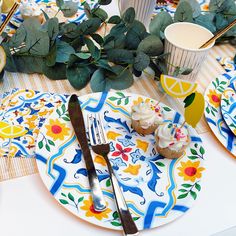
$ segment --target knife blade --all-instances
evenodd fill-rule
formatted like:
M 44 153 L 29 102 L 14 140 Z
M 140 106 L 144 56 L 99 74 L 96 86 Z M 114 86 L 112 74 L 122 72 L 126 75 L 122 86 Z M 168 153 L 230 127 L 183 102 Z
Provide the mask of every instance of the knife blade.
M 90 186 L 94 209 L 99 212 L 104 211 L 106 208 L 106 204 L 102 191 L 98 178 L 89 147 L 88 143 L 87 138 L 84 120 L 81 108 L 78 99 L 77 95 L 73 94 L 69 99 L 68 110 L 71 123 L 74 129 L 75 134 L 80 145 L 83 155 L 87 170 L 88 174 L 88 178 Z

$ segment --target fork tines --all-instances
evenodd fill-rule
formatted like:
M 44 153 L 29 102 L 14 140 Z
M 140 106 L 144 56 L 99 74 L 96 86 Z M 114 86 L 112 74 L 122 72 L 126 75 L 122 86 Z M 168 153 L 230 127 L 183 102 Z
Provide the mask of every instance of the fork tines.
M 97 144 L 107 143 L 107 136 L 106 138 L 104 127 L 101 118 L 100 114 L 91 114 L 87 116 L 88 124 L 88 129 L 90 141 L 91 145 L 99 145 Z

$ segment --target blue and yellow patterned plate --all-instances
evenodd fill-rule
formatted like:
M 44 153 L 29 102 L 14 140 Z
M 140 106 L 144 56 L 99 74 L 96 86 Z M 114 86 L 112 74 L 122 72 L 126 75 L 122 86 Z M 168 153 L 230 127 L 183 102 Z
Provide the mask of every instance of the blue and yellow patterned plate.
M 231 152 L 233 156 L 236 157 L 236 138 L 232 131 L 231 131 L 223 118 L 221 111 L 221 97 L 227 87 L 236 80 L 236 71 L 232 71 L 219 76 L 211 82 L 207 89 L 205 93 L 205 100 L 206 104 L 205 113 L 206 120 L 212 131 L 220 142 L 221 142 L 226 149 Z
M 221 99 L 221 111 L 224 119 L 226 123 L 233 133 L 236 135 L 236 89 L 235 91 L 236 85 L 236 80 L 235 82 L 230 84 L 228 88 L 223 92 Z
M 170 222 L 183 215 L 194 203 L 201 189 L 201 181 L 204 170 L 204 156 L 205 152 L 200 138 L 194 129 L 189 128 L 191 143 L 182 157 L 174 160 L 164 158 L 158 154 L 155 148 L 154 135 L 141 136 L 132 129 L 130 115 L 132 105 L 146 100 L 146 97 L 118 92 L 100 93 L 87 95 L 79 98 L 85 117 L 89 113 L 100 113 L 104 122 L 111 149 L 109 157 L 114 169 L 134 220 L 140 230 L 157 227 Z M 95 212 L 92 205 L 86 169 L 82 154 L 71 125 L 65 105 L 56 109 L 47 120 L 40 131 L 38 138 L 36 150 L 36 156 L 39 172 L 44 183 L 56 200 L 69 211 L 80 218 L 99 226 L 120 230 L 121 226 L 115 206 L 107 168 L 105 162 L 102 157 L 94 155 L 94 161 L 108 206 L 107 210 L 101 213 Z M 183 123 L 183 119 L 179 114 L 163 104 L 160 105 L 164 108 L 165 119 L 178 123 Z

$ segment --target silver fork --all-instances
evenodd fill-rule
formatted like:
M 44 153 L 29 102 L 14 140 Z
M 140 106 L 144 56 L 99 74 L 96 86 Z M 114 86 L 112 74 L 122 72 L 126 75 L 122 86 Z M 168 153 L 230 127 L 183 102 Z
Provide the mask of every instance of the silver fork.
M 92 114 L 87 116 L 88 122 L 88 127 L 90 143 L 93 151 L 97 154 L 103 156 L 107 164 L 108 169 L 110 176 L 112 186 L 117 209 L 121 222 L 123 229 L 125 235 L 130 236 L 138 235 L 139 232 L 132 218 L 121 190 L 117 179 L 115 175 L 112 167 L 108 158 L 108 155 L 110 151 L 110 146 L 107 140 L 103 124 L 102 123 L 101 118 L 99 114 L 95 114 L 95 118 Z

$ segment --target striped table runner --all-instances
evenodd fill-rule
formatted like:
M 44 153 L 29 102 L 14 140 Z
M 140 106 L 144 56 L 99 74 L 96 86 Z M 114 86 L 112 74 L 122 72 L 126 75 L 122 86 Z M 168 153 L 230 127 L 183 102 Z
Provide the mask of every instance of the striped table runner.
M 11 90 L 13 88 L 31 89 L 46 92 L 50 91 L 51 92 L 66 94 L 70 94 L 75 93 L 79 96 L 85 95 L 91 93 L 89 85 L 81 91 L 77 91 L 70 85 L 68 81 L 54 81 L 50 80 L 43 75 L 33 74 L 32 75 L 15 73 L 6 73 L 2 82 L 0 82 L 0 93 Z M 209 56 L 202 67 L 198 77 L 198 90 L 203 93 L 211 80 L 215 78 L 220 74 L 224 73 L 224 69 L 220 66 L 216 60 L 217 56 L 226 57 L 233 57 L 236 51 L 234 47 L 226 44 L 226 45 L 215 46 L 211 51 Z M 17 158 L 9 159 L 0 156 L 0 181 L 28 175 L 35 173 L 37 173 L 37 168 L 35 159 Z M 163 95 L 159 88 L 159 83 L 151 78 L 153 77 L 145 75 L 140 78 L 136 78 L 134 85 L 130 88 L 125 90 L 125 92 L 140 94 L 154 99 L 159 100 Z M 183 107 L 182 100 L 174 100 L 170 97 L 166 97 L 163 102 L 182 113 L 183 111 Z M 203 117 L 196 130 L 201 134 L 210 131 Z

